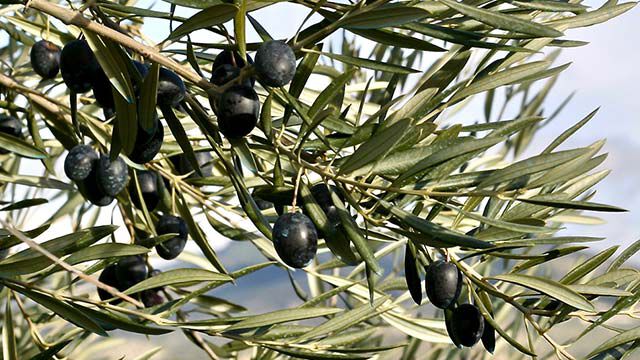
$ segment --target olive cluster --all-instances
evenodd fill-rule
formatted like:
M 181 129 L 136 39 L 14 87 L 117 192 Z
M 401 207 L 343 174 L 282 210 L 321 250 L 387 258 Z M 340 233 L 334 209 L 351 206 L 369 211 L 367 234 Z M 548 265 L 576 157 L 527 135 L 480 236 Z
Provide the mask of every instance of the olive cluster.
M 291 82 L 295 74 L 296 66 L 296 59 L 293 50 L 285 43 L 281 41 L 269 41 L 262 44 L 256 54 L 256 59 L 255 63 L 248 54 L 244 60 L 237 52 L 226 50 L 222 51 L 214 60 L 210 82 L 225 89 L 223 93 L 210 99 L 211 105 L 218 118 L 219 131 L 228 138 L 233 139 L 241 138 L 249 134 L 257 124 L 260 110 L 260 101 L 254 88 L 255 80 L 248 65 L 252 65 L 256 75 L 263 85 L 275 87 L 283 86 Z
M 150 277 L 158 275 L 161 271 L 157 270 L 149 271 L 145 259 L 141 256 L 129 256 L 121 259 L 114 264 L 111 264 L 105 267 L 99 277 L 99 281 L 107 285 L 114 287 L 120 291 L 124 291 L 134 285 Z M 152 288 L 133 295 L 139 298 L 146 307 L 150 307 L 162 304 L 164 300 L 161 294 L 162 288 Z M 98 288 L 98 296 L 103 302 L 114 297 L 105 290 Z M 120 303 L 122 299 L 117 298 L 112 301 L 113 305 Z
M 81 193 L 93 204 L 99 206 L 106 206 L 112 203 L 115 197 L 126 187 L 128 179 L 128 167 L 122 158 L 119 157 L 113 161 L 105 154 L 98 154 L 91 146 L 80 144 L 71 149 L 65 159 L 64 166 L 64 171 L 68 178 L 76 182 Z
M 269 41 L 262 44 L 255 55 L 255 61 L 248 55 L 243 58 L 237 51 L 223 50 L 212 63 L 211 83 L 223 90 L 218 95 L 211 97 L 210 102 L 217 119 L 220 132 L 230 140 L 241 138 L 249 134 L 257 125 L 260 111 L 260 100 L 254 88 L 257 79 L 265 87 L 281 87 L 291 82 L 296 72 L 296 58 L 292 49 L 283 41 Z M 105 154 L 101 154 L 89 145 L 79 144 L 71 149 L 65 160 L 65 174 L 78 185 L 82 194 L 92 203 L 99 206 L 109 205 L 127 186 L 132 205 L 140 209 L 144 207 L 153 213 L 162 201 L 162 189 L 171 185 L 153 171 L 136 171 L 137 181 L 129 181 L 133 176 L 124 160 L 120 158 L 113 160 Z M 115 115 L 114 89 L 86 40 L 75 40 L 68 43 L 61 49 L 44 39 L 34 45 L 31 54 L 33 70 L 45 79 L 54 78 L 59 71 L 72 96 L 92 90 L 97 103 L 103 110 L 106 121 Z M 273 240 L 276 251 L 285 263 L 295 268 L 305 267 L 315 257 L 319 234 L 310 218 L 302 212 L 281 214 L 274 225 Z M 158 235 L 175 234 L 154 245 L 158 255 L 167 260 L 176 258 L 184 249 L 188 235 L 188 228 L 183 218 L 165 213 L 158 218 L 155 228 Z M 132 255 L 106 267 L 100 278 L 103 282 L 123 290 L 147 278 L 149 272 L 144 257 Z M 150 129 L 139 127 L 134 149 L 128 158 L 135 163 L 144 164 L 152 160 L 158 153 L 163 143 L 164 129 L 156 113 L 154 126 Z M 164 114 L 172 108 L 178 108 L 186 95 L 186 87 L 178 75 L 161 67 L 158 81 L 157 104 Z M 339 227 L 340 220 L 326 184 L 318 184 L 312 188 L 313 196 L 326 214 L 332 228 Z M 135 96 L 139 98 L 139 89 L 149 71 L 148 65 L 132 60 L 129 70 Z M 211 154 L 197 151 L 196 157 L 202 176 L 211 176 Z M 170 158 L 178 174 L 194 173 L 192 164 L 182 155 Z M 157 291 L 145 291 L 140 295 L 144 303 L 156 303 Z M 99 289 L 101 299 L 107 299 L 109 294 Z
M 463 275 L 455 264 L 447 261 L 439 260 L 429 264 L 426 269 L 425 282 L 425 288 L 428 299 L 435 307 L 445 310 L 445 316 L 448 334 L 454 344 L 459 347 L 471 347 L 481 340 L 488 351 L 493 353 L 495 341 L 494 329 L 485 319 L 477 306 L 469 303 L 459 304 L 459 299 L 462 288 Z M 412 288 L 411 280 L 415 275 L 406 274 L 408 286 Z M 416 303 L 420 304 L 421 295 L 417 295 Z M 416 261 L 412 257 L 409 261 Z

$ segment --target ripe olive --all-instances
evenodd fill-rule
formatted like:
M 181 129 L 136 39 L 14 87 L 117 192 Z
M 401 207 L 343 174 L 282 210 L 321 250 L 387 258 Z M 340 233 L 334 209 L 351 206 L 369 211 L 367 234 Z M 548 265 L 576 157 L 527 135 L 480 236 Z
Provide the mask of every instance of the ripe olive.
M 118 282 L 116 275 L 116 264 L 112 264 L 105 267 L 99 277 L 98 280 L 103 283 L 110 286 L 115 288 L 121 291 L 125 290 Z M 98 288 L 97 290 L 99 298 L 104 301 L 114 297 L 110 293 L 105 290 Z M 121 302 L 121 299 L 117 298 L 111 304 L 117 304 Z
M 88 176 L 84 179 L 80 181 L 77 181 L 78 188 L 80 192 L 88 201 L 97 206 L 106 206 L 112 203 L 114 199 L 114 197 L 105 193 L 99 183 L 98 173 L 97 168 L 97 164 L 94 165 Z
M 143 199 L 148 211 L 153 211 L 160 201 L 159 177 L 156 172 L 148 171 L 137 171 L 137 179 Z M 132 203 L 140 210 L 142 207 L 136 185 L 136 181 L 129 181 L 129 191 Z
M 154 127 L 152 128 L 150 132 L 139 126 L 136 138 L 136 143 L 132 152 L 128 157 L 134 162 L 140 164 L 144 164 L 152 160 L 159 152 L 162 146 L 164 139 L 164 128 L 159 119 L 156 119 Z
M 161 107 L 167 106 L 168 107 L 177 107 L 179 103 L 183 100 L 186 94 L 186 88 L 184 83 L 178 75 L 172 71 L 165 68 L 160 68 L 158 81 L 157 94 L 157 104 Z
M 114 197 L 118 195 L 126 186 L 128 178 L 128 167 L 122 158 L 118 158 L 112 162 L 108 155 L 102 155 L 97 165 L 97 172 L 98 184 L 105 194 Z
M 19 138 L 22 138 L 22 123 L 16 118 L 10 115 L 0 114 L 0 132 L 5 134 Z M 9 150 L 0 147 L 0 154 L 8 154 Z
M 18 119 L 16 117 L 4 114 L 0 114 L 0 132 L 9 135 L 20 138 L 22 137 L 22 122 Z
M 451 307 L 457 300 L 461 291 L 462 281 L 462 275 L 455 264 L 440 260 L 429 265 L 426 270 L 425 283 L 427 296 L 433 305 L 439 308 L 444 309 Z
M 452 329 L 459 344 L 468 347 L 475 345 L 481 338 L 485 327 L 485 321 L 480 311 L 475 305 L 469 304 L 462 304 L 453 310 L 452 321 Z
M 158 235 L 161 235 L 173 233 L 178 234 L 173 237 L 164 241 L 156 246 L 156 250 L 159 256 L 167 260 L 175 259 L 183 250 L 186 244 L 188 233 L 188 228 L 185 221 L 179 217 L 171 215 L 163 215 L 158 221 L 156 228 Z
M 127 289 L 136 284 L 146 279 L 148 274 L 148 270 L 144 259 L 142 256 L 136 255 L 134 256 L 130 256 L 124 257 L 117 262 L 116 267 L 116 276 L 118 283 L 122 289 Z
M 213 166 L 211 153 L 204 151 L 195 152 L 196 159 L 203 177 L 208 177 L 212 176 Z M 201 177 L 194 171 L 193 167 L 185 155 L 181 154 L 181 155 L 172 158 L 178 174 L 185 175 L 191 173 L 189 178 L 196 178 Z
M 75 40 L 66 44 L 63 48 L 60 55 L 60 69 L 64 82 L 70 90 L 76 93 L 83 93 L 89 91 L 92 86 L 92 80 L 101 68 L 93 52 L 85 40 Z
M 64 168 L 65 173 L 70 180 L 80 181 L 86 179 L 93 169 L 99 157 L 98 153 L 89 145 L 80 144 L 72 148 L 65 159 Z
M 262 44 L 259 48 L 256 54 L 255 68 L 256 72 L 263 83 L 269 86 L 276 87 L 283 86 L 291 82 L 295 74 L 296 68 L 296 60 L 295 55 L 291 47 L 284 42 L 280 41 L 269 41 Z
M 218 105 L 218 125 L 221 133 L 231 139 L 244 137 L 250 133 L 256 125 L 259 117 L 260 102 L 256 93 L 251 87 L 239 85 L 234 85 L 225 91 L 221 96 Z
M 314 258 L 317 250 L 317 240 L 318 238 L 315 226 L 307 216 L 301 213 L 287 213 L 282 215 L 276 220 L 273 230 L 273 240 L 276 251 L 282 260 L 288 265 L 295 268 L 303 268 Z
M 33 45 L 30 52 L 30 59 L 33 70 L 44 79 L 54 79 L 59 72 L 61 48 L 51 42 L 46 40 L 40 40 Z

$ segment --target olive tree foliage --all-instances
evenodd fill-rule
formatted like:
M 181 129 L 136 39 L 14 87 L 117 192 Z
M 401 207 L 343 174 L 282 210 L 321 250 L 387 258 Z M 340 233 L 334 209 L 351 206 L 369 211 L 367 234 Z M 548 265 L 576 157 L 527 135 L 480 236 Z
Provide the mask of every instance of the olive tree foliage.
M 253 15 L 278 2 L 245 0 L 165 0 L 172 12 L 138 6 L 136 1 L 1 1 L 0 10 L 0 26 L 4 32 L 0 58 L 1 112 L 19 118 L 25 130 L 22 139 L 0 134 L 2 196 L 0 249 L 8 254 L 0 263 L 3 312 L 3 354 L 5 359 L 92 358 L 88 350 L 104 341 L 114 329 L 153 336 L 173 332 L 201 348 L 203 358 L 409 359 L 484 358 L 496 347 L 500 358 L 577 358 L 615 356 L 631 359 L 640 342 L 640 332 L 627 325 L 640 314 L 634 309 L 640 298 L 640 273 L 627 262 L 640 247 L 637 243 L 624 250 L 614 246 L 593 255 L 587 252 L 589 244 L 602 239 L 585 236 L 554 236 L 566 222 L 594 222 L 594 212 L 623 210 L 593 201 L 595 185 L 609 173 L 599 168 L 607 156 L 600 153 L 603 141 L 570 150 L 563 143 L 596 114 L 562 114 L 576 120 L 542 149 L 529 147 L 538 130 L 557 118 L 568 98 L 556 109 L 543 108 L 544 101 L 567 64 L 554 64 L 558 49 L 587 45 L 568 36 L 568 30 L 602 23 L 631 9 L 636 3 L 609 1 L 594 9 L 575 1 L 524 0 L 520 1 L 290 1 L 311 16 L 291 22 L 286 41 L 297 54 L 297 70 L 290 86 L 276 87 L 255 84 L 261 105 L 258 125 L 247 137 L 230 140 L 221 135 L 209 101 L 226 90 L 209 82 L 212 61 L 222 49 L 235 50 L 242 58 L 255 53 L 261 42 L 247 42 L 247 34 L 268 42 L 272 37 Z M 41 38 L 61 46 L 79 37 L 86 38 L 112 84 L 117 115 L 106 121 L 91 92 L 79 95 L 76 118 L 85 143 L 126 161 L 135 185 L 135 169 L 155 171 L 163 180 L 160 205 L 153 211 L 131 205 L 131 187 L 119 194 L 112 207 L 93 207 L 59 169 L 69 149 L 78 143 L 68 91 L 60 77 L 42 81 L 31 69 L 28 51 Z M 152 246 L 164 240 L 154 228 L 161 214 L 180 215 L 189 227 L 189 240 L 200 250 L 166 263 L 168 269 L 121 292 L 96 281 L 103 268 L 133 254 L 157 258 Z M 173 70 L 187 84 L 187 95 L 170 115 L 161 116 L 166 135 L 160 154 L 143 166 L 129 161 L 140 126 L 155 109 L 154 97 L 135 98 L 127 58 L 149 63 L 152 69 L 140 86 L 143 95 L 157 88 L 157 68 Z M 475 303 L 485 322 L 482 344 L 461 350 L 452 343 L 453 310 L 436 310 L 423 295 L 425 266 L 446 259 L 462 272 L 462 291 L 457 304 Z M 295 307 L 264 313 L 220 298 L 236 280 L 271 267 L 307 275 L 291 277 L 292 292 L 301 299 Z M 279 213 L 302 210 L 323 234 L 315 259 L 305 268 L 295 270 L 282 263 L 272 244 L 272 227 Z M 234 271 L 226 269 L 224 253 L 217 254 L 209 239 L 222 235 L 236 242 L 251 242 L 265 260 Z M 212 153 L 211 176 L 180 175 L 170 157 L 182 153 L 193 166 L 196 152 Z M 309 189 L 319 182 L 327 183 L 339 220 L 336 228 Z M 149 18 L 163 23 L 172 33 L 160 44 L 151 43 L 143 25 Z M 137 295 L 144 290 L 161 288 L 164 303 L 145 308 Z M 571 346 L 597 328 L 600 334 L 587 350 Z M 475 98 L 484 101 L 484 113 L 464 112 L 464 106 Z M 95 291 L 100 285 L 114 298 L 102 302 Z M 363 38 L 375 43 L 371 52 L 358 50 Z M 449 119 L 462 111 L 468 123 L 459 124 Z M 183 8 L 195 9 L 195 16 L 181 18 Z M 252 65 L 243 68 L 241 77 L 254 76 Z M 266 302 L 279 293 L 255 293 Z M 146 359 L 162 353 L 161 348 L 140 356 Z M 130 236 L 113 235 L 118 226 Z M 345 34 L 334 42 L 327 37 Z

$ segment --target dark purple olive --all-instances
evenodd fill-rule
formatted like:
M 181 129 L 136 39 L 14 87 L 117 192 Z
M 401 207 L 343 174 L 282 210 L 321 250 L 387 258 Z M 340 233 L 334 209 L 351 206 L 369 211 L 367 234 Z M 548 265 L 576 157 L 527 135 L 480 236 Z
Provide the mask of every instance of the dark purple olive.
M 188 228 L 185 221 L 179 217 L 171 215 L 163 215 L 158 221 L 156 228 L 158 235 L 161 235 L 173 233 L 178 234 L 173 237 L 164 241 L 160 244 L 156 245 L 156 250 L 159 256 L 166 260 L 170 260 L 176 258 L 183 250 L 186 244 L 188 233 Z
M 34 71 L 44 79 L 52 79 L 56 77 L 59 71 L 61 48 L 51 42 L 46 40 L 40 40 L 33 45 L 30 52 L 31 65 Z
M 256 92 L 251 87 L 239 85 L 234 85 L 225 91 L 221 96 L 218 103 L 218 125 L 221 133 L 228 138 L 234 139 L 241 138 L 249 134 L 253 130 L 257 123 L 259 117 L 260 103 Z
M 433 305 L 439 308 L 444 309 L 451 307 L 457 300 L 461 291 L 462 281 L 462 275 L 457 267 L 452 263 L 440 260 L 429 265 L 426 270 L 425 282 L 426 292 L 429 299 Z
M 318 183 L 311 188 L 311 192 L 315 200 L 325 213 L 328 219 L 331 226 L 336 227 L 341 223 L 339 213 L 337 208 L 333 202 L 331 193 L 329 189 L 325 183 Z M 331 190 L 337 194 L 342 198 L 342 197 L 337 187 L 332 185 Z
M 214 160 L 210 152 L 199 151 L 195 153 L 196 159 L 203 177 L 208 177 L 212 176 L 213 166 L 212 160 Z M 188 161 L 187 157 L 182 154 L 174 158 L 176 159 L 175 163 L 178 174 L 185 175 L 191 173 L 189 178 L 199 178 L 200 176 L 194 171 L 193 167 L 189 161 Z
M 255 68 L 256 72 L 263 83 L 269 86 L 276 87 L 284 86 L 292 81 L 296 71 L 296 58 L 294 53 L 290 46 L 284 42 L 280 41 L 269 41 L 262 44 L 259 48 L 256 54 Z
M 78 186 L 80 193 L 90 202 L 94 205 L 102 207 L 110 205 L 113 201 L 114 197 L 109 195 L 105 193 L 99 183 L 98 172 L 96 163 L 91 171 L 87 177 L 83 180 L 76 182 Z
M 125 188 L 128 180 L 128 167 L 122 158 L 118 157 L 115 161 L 111 161 L 108 155 L 102 155 L 97 166 L 97 176 L 100 188 L 107 195 L 115 197 Z
M 127 289 L 136 284 L 146 279 L 148 274 L 147 266 L 143 257 L 138 255 L 134 256 L 130 256 L 124 257 L 117 262 L 116 267 L 116 276 L 118 283 L 122 289 Z
M 64 82 L 70 90 L 76 93 L 83 93 L 89 91 L 92 86 L 92 81 L 100 69 L 100 66 L 93 52 L 85 40 L 73 40 L 65 45 L 62 50 L 60 56 L 60 69 Z
M 159 152 L 162 146 L 164 139 L 164 128 L 159 119 L 156 119 L 155 124 L 151 131 L 147 131 L 139 126 L 136 138 L 136 143 L 133 150 L 129 156 L 129 159 L 138 164 L 144 164 L 152 160 Z
M 275 249 L 282 260 L 288 265 L 295 268 L 303 268 L 314 258 L 317 250 L 317 234 L 315 226 L 307 216 L 301 213 L 287 213 L 280 216 L 274 224 L 273 233 L 273 240 Z
M 16 118 L 10 115 L 0 114 L 0 132 L 5 134 L 19 138 L 22 138 L 22 123 Z M 8 154 L 10 151 L 7 149 L 0 147 L 0 154 Z
M 160 293 L 163 287 L 155 288 L 145 290 L 140 293 L 140 298 L 143 303 L 145 307 L 151 307 L 163 304 L 165 300 Z M 154 269 L 149 274 L 149 278 L 156 276 L 162 272 L 160 270 Z
M 19 138 L 23 137 L 22 136 L 22 122 L 14 116 L 4 114 L 0 114 L 0 132 L 9 135 Z
M 75 181 L 81 181 L 87 178 L 96 165 L 99 158 L 98 154 L 91 146 L 80 144 L 72 148 L 66 156 L 64 164 L 64 171 L 68 178 Z
M 180 102 L 186 97 L 186 88 L 184 83 L 178 75 L 172 71 L 165 68 L 160 68 L 158 81 L 157 96 L 157 104 L 161 107 L 177 107 Z
M 121 291 L 125 290 L 119 285 L 116 275 L 116 265 L 112 264 L 105 267 L 99 277 L 98 280 L 103 283 Z M 103 301 L 115 297 L 105 290 L 98 288 L 97 290 L 99 298 Z M 119 304 L 122 300 L 118 298 L 113 301 L 112 304 Z
M 153 211 L 160 201 L 159 177 L 158 177 L 157 173 L 149 171 L 137 171 L 138 182 L 143 199 L 148 211 Z M 129 191 L 132 202 L 136 208 L 141 209 L 142 205 L 137 189 L 136 182 L 132 177 L 132 181 L 129 182 Z
M 481 338 L 485 327 L 485 321 L 480 311 L 475 305 L 469 304 L 462 304 L 452 311 L 453 313 L 451 321 L 452 325 L 452 330 L 454 333 L 456 338 L 461 345 L 468 347 L 475 345 Z

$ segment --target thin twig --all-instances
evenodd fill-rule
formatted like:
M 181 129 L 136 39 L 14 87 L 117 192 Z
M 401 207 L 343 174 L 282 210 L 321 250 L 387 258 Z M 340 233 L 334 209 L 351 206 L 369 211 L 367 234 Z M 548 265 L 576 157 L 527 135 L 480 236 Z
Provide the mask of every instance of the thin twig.
M 32 249 L 42 254 L 51 260 L 57 265 L 74 274 L 80 278 L 95 285 L 95 286 L 106 291 L 112 295 L 118 297 L 139 307 L 144 307 L 144 305 L 139 301 L 119 291 L 115 288 L 105 284 L 97 280 L 68 264 L 41 246 L 36 242 L 30 239 L 17 230 L 11 225 L 2 219 L 0 219 L 0 223 L 8 232 L 26 244 Z

